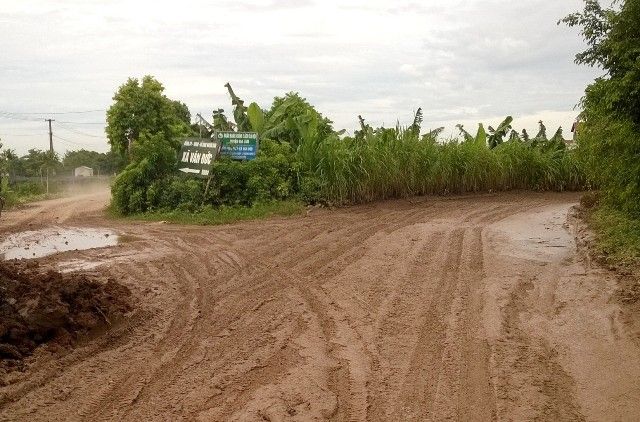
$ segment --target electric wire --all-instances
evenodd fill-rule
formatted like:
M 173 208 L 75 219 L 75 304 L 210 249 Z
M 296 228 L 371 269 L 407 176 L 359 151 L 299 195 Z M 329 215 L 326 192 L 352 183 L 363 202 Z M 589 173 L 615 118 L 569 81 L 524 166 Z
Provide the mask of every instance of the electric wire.
M 61 124 L 57 126 L 57 127 L 62 129 L 79 135 L 91 137 L 96 138 L 105 139 L 105 136 L 102 136 L 90 134 L 73 128 L 65 125 L 68 125 L 64 123 Z
M 86 147 L 89 146 L 93 145 L 97 145 L 97 143 L 81 143 L 70 140 L 66 138 L 61 137 L 57 135 L 53 134 L 53 138 L 57 139 L 64 142 L 78 146 Z
M 15 115 L 53 115 L 76 114 L 84 114 L 98 112 L 105 112 L 105 109 L 97 109 L 93 110 L 74 111 L 56 112 L 13 112 L 0 110 L 0 113 L 4 114 Z

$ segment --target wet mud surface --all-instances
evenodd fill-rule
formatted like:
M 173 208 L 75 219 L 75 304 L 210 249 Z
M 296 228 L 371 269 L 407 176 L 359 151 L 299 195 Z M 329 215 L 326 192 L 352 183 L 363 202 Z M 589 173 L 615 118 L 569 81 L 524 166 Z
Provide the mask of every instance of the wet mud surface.
M 9 373 L 0 387 L 0 421 L 98 420 L 289 421 L 327 420 L 334 421 L 493 421 L 640 421 L 640 340 L 631 322 L 638 319 L 615 299 L 620 283 L 611 273 L 586 259 L 577 243 L 575 229 L 567 218 L 580 195 L 516 192 L 493 195 L 389 201 L 334 210 L 314 209 L 304 217 L 280 218 L 215 227 L 197 227 L 107 220 L 100 214 L 96 196 L 43 205 L 0 221 L 0 234 L 50 227 L 108 227 L 133 239 L 114 246 L 54 254 L 36 260 L 42 267 L 115 280 L 129 289 L 135 306 L 120 324 L 56 357 L 36 348 L 20 370 Z
M 131 294 L 128 288 L 110 278 L 92 277 L 81 274 L 71 274 L 63 275 L 57 272 L 39 267 L 36 263 L 0 262 L 0 373 L 21 366 L 22 360 L 31 354 L 36 347 L 46 345 L 52 350 L 59 350 L 72 346 L 79 337 L 92 331 L 115 323 L 131 310 Z
M 0 244 L 0 257 L 5 260 L 38 258 L 61 252 L 83 250 L 95 248 L 114 246 L 118 244 L 118 236 L 112 231 L 107 229 L 87 228 L 74 228 L 52 227 L 39 230 L 22 231 L 8 236 Z

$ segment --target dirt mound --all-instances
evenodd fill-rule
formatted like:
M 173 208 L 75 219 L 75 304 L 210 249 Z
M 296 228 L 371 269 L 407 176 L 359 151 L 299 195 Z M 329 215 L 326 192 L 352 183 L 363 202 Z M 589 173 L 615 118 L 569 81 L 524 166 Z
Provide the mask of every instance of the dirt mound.
M 73 344 L 79 335 L 102 326 L 109 325 L 131 309 L 130 301 L 131 293 L 129 289 L 112 279 L 101 279 L 83 274 L 63 274 L 53 271 L 42 271 L 36 263 L 0 262 L 0 369 L 16 366 L 22 358 L 32 353 L 35 348 L 44 343 L 50 343 L 64 347 Z

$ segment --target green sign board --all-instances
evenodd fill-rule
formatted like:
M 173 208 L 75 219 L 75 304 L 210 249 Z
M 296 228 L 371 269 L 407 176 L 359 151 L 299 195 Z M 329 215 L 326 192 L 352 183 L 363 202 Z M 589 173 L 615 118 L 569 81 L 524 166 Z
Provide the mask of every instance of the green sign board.
M 258 149 L 258 134 L 254 132 L 216 132 L 217 139 L 221 144 L 221 154 L 239 160 L 251 160 L 255 159 Z
M 214 139 L 198 138 L 186 138 L 183 142 L 180 153 L 179 160 L 179 170 L 183 172 L 202 177 L 208 177 L 211 170 L 212 163 L 216 158 L 220 150 L 220 142 Z

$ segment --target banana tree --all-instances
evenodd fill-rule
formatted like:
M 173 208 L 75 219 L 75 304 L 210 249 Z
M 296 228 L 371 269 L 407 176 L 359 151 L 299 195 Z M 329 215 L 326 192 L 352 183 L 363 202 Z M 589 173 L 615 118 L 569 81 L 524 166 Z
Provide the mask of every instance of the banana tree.
M 254 102 L 249 105 L 247 110 L 247 114 L 251 129 L 256 132 L 261 136 L 265 130 L 266 122 L 263 110 Z
M 546 127 L 541 119 L 538 123 L 539 123 L 539 130 L 534 139 L 535 140 L 540 142 L 541 141 L 547 141 L 548 139 L 546 133 Z
M 420 106 L 415 113 L 413 122 L 409 129 L 412 132 L 417 136 L 420 134 L 421 126 L 421 125 L 423 121 L 423 116 L 422 109 Z
M 218 109 L 213 111 L 213 123 L 212 125 L 215 130 L 222 131 L 232 131 L 235 125 L 227 119 L 224 113 L 224 109 Z
M 496 129 L 490 126 L 488 128 L 490 134 L 488 137 L 488 146 L 492 149 L 503 143 L 505 136 L 512 130 L 511 124 L 513 120 L 512 116 L 507 116 L 500 124 Z
M 487 134 L 482 123 L 479 123 L 477 132 L 475 136 L 472 136 L 469 132 L 465 130 L 463 125 L 461 124 L 456 125 L 464 139 L 465 142 L 473 142 L 479 144 L 486 145 L 487 139 Z
M 438 136 L 443 132 L 445 128 L 443 127 L 440 127 L 433 129 L 426 133 L 422 138 L 424 140 L 437 140 Z
M 227 88 L 232 100 L 232 104 L 234 108 L 233 114 L 236 125 L 238 131 L 250 131 L 250 126 L 249 119 L 247 115 L 248 108 L 244 105 L 244 101 L 237 96 L 234 92 L 229 82 L 224 85 Z

